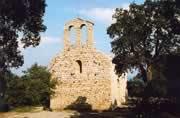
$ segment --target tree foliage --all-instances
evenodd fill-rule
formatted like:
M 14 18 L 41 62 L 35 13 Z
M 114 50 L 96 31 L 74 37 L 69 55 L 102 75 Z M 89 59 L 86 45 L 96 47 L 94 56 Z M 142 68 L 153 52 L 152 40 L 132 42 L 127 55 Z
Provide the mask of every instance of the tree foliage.
M 45 5 L 45 0 L 0 0 L 0 102 L 2 97 L 4 97 L 5 87 L 5 82 L 4 77 L 6 72 L 8 72 L 10 68 L 22 66 L 23 62 L 23 57 L 18 47 L 19 47 L 20 42 L 24 47 L 25 48 L 31 46 L 36 46 L 39 44 L 40 40 L 40 32 L 45 32 L 46 28 L 43 24 L 43 20 L 42 18 L 44 14 L 46 3 Z
M 114 40 L 111 42 L 112 50 L 115 55 L 112 62 L 116 64 L 115 68 L 118 74 L 133 68 L 138 68 L 144 77 L 145 82 L 147 79 L 147 71 L 153 64 L 157 64 L 160 60 L 159 60 L 161 55 L 170 54 L 175 54 L 180 46 L 180 9 L 179 5 L 178 0 L 174 1 L 175 0 L 159 0 L 155 1 L 151 0 L 147 0 L 142 4 L 138 5 L 134 3 L 130 4 L 129 10 L 125 10 L 121 8 L 117 8 L 115 13 L 112 17 L 117 21 L 108 28 L 107 33 Z
M 57 82 L 56 80 L 51 78 L 51 74 L 47 71 L 46 67 L 40 66 L 39 66 L 36 64 L 34 64 L 33 66 L 26 71 L 25 71 L 23 76 L 21 77 L 16 76 L 12 74 L 9 75 L 7 79 L 7 83 L 6 100 L 10 105 L 14 106 L 33 105 L 41 105 L 49 107 L 49 103 L 50 97 L 54 94 L 54 90 L 56 86 Z
M 23 63 L 23 58 L 18 49 L 18 41 L 20 40 L 24 47 L 32 46 L 36 46 L 39 44 L 40 38 L 40 32 L 44 32 L 46 28 L 43 24 L 43 20 L 42 18 L 44 14 L 46 3 L 45 5 L 45 0 L 1 0 L 0 3 L 0 54 L 0 71 L 5 70 L 10 67 L 18 67 L 22 65 Z
M 145 84 L 141 79 L 141 78 L 139 74 L 137 74 L 134 78 L 128 81 L 127 84 L 128 96 L 131 97 L 142 97 L 144 92 Z

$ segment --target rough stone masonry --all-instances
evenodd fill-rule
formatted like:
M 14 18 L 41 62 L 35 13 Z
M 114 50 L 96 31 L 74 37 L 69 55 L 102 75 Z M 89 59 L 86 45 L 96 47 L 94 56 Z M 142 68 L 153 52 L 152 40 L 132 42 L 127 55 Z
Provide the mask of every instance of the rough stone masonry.
M 103 110 L 108 109 L 112 106 L 121 106 L 123 102 L 127 99 L 125 99 L 127 92 L 126 88 L 127 78 L 127 74 L 124 74 L 120 77 L 117 76 L 114 71 L 114 65 L 112 64 L 112 60 L 109 56 L 97 51 L 95 47 L 93 46 L 94 42 L 93 31 L 93 23 L 79 18 L 70 21 L 65 24 L 64 31 L 64 48 L 51 62 L 49 69 L 52 74 L 52 78 L 58 79 L 58 86 L 56 90 L 55 96 L 51 100 L 51 109 L 63 109 L 67 107 L 72 104 L 80 98 L 86 98 L 84 102 L 91 105 L 92 109 L 97 110 Z M 85 43 L 82 42 L 82 27 L 86 27 L 87 31 L 87 38 Z M 75 43 L 73 44 L 70 40 L 70 33 L 72 28 L 76 29 L 75 30 Z

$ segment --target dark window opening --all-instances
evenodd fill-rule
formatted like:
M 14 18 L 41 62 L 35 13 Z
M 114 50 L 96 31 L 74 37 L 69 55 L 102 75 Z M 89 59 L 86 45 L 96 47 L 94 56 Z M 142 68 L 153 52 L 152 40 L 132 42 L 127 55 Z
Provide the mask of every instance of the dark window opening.
M 78 63 L 79 67 L 79 72 L 82 73 L 82 62 L 79 60 L 75 61 Z

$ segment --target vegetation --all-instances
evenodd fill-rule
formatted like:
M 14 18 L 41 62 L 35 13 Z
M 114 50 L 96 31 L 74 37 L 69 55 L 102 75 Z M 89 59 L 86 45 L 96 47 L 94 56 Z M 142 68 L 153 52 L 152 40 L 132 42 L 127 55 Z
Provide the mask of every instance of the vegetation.
M 138 79 L 134 78 L 136 79 L 129 80 L 127 83 L 128 95 L 130 97 L 142 97 L 144 91 L 145 85 L 145 84 L 142 80 Z
M 42 109 L 38 109 L 41 107 L 28 106 L 25 106 L 21 107 L 17 107 L 12 110 L 12 112 L 21 112 L 19 113 L 23 112 L 21 113 L 27 112 L 31 112 L 31 113 L 40 111 Z
M 51 79 L 51 74 L 47 71 L 46 67 L 40 66 L 36 65 L 38 64 L 33 64 L 31 68 L 27 69 L 27 71 L 25 71 L 23 76 L 21 77 L 16 76 L 12 74 L 9 75 L 7 79 L 7 89 L 5 99 L 7 103 L 11 106 L 17 107 L 18 106 L 34 106 L 41 105 L 45 107 L 45 108 L 49 108 L 50 102 L 50 97 L 54 94 L 54 90 L 56 86 L 57 83 L 55 79 Z
M 130 4 L 129 10 L 125 10 L 121 8 L 117 8 L 115 13 L 112 17 L 117 21 L 108 28 L 107 32 L 113 40 L 111 43 L 112 47 L 112 51 L 115 55 L 114 60 L 113 58 L 113 63 L 115 63 L 116 72 L 119 74 L 128 70 L 129 69 L 136 68 L 140 70 L 142 76 L 144 81 L 150 80 L 153 78 L 157 78 L 152 76 L 152 67 L 156 72 L 159 68 L 158 62 L 160 62 L 160 57 L 163 55 L 176 54 L 180 45 L 180 22 L 179 18 L 180 14 L 180 5 L 178 0 L 147 0 L 142 4 L 138 5 L 134 3 Z
M 113 59 L 113 63 L 115 63 L 115 67 L 117 74 L 121 75 L 122 73 L 135 68 L 141 73 L 132 80 L 128 82 L 128 89 L 129 97 L 135 97 L 133 103 L 135 107 L 134 109 L 137 114 L 137 117 L 146 118 L 151 118 L 160 117 L 158 113 L 164 112 L 177 113 L 178 109 L 180 109 L 179 95 L 177 95 L 177 89 L 179 85 L 179 77 L 177 72 L 172 67 L 172 62 L 166 58 L 168 57 L 172 57 L 176 60 L 179 59 L 178 54 L 179 56 L 180 42 L 180 3 L 176 0 L 145 0 L 144 3 L 139 5 L 135 3 L 130 4 L 129 10 L 125 10 L 121 8 L 117 8 L 115 13 L 113 17 L 116 21 L 107 29 L 107 33 L 112 39 L 111 45 L 112 47 L 112 52 L 116 55 Z M 175 65 L 179 65 L 178 64 L 177 60 Z M 128 102 L 132 104 L 132 101 Z
M 23 62 L 23 57 L 20 52 L 19 48 L 18 48 L 20 43 L 22 44 L 24 48 L 31 46 L 36 46 L 39 44 L 40 40 L 40 32 L 45 32 L 46 28 L 43 24 L 43 20 L 42 18 L 44 14 L 46 3 L 45 5 L 45 0 L 0 0 L 0 52 L 0 104 L 5 95 L 5 89 L 6 83 L 4 78 L 10 69 L 10 68 L 22 66 Z

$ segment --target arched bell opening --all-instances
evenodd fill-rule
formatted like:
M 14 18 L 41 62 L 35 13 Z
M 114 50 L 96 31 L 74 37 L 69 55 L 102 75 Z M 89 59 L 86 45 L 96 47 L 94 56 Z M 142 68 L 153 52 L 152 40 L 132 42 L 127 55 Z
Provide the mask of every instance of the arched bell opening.
M 84 45 L 86 44 L 88 37 L 87 39 L 88 33 L 88 29 L 86 25 L 84 24 L 82 24 L 80 28 L 81 28 L 81 44 Z
M 76 41 L 76 31 L 74 26 L 69 26 L 69 30 L 68 28 L 69 32 L 69 39 L 72 45 L 74 45 Z

